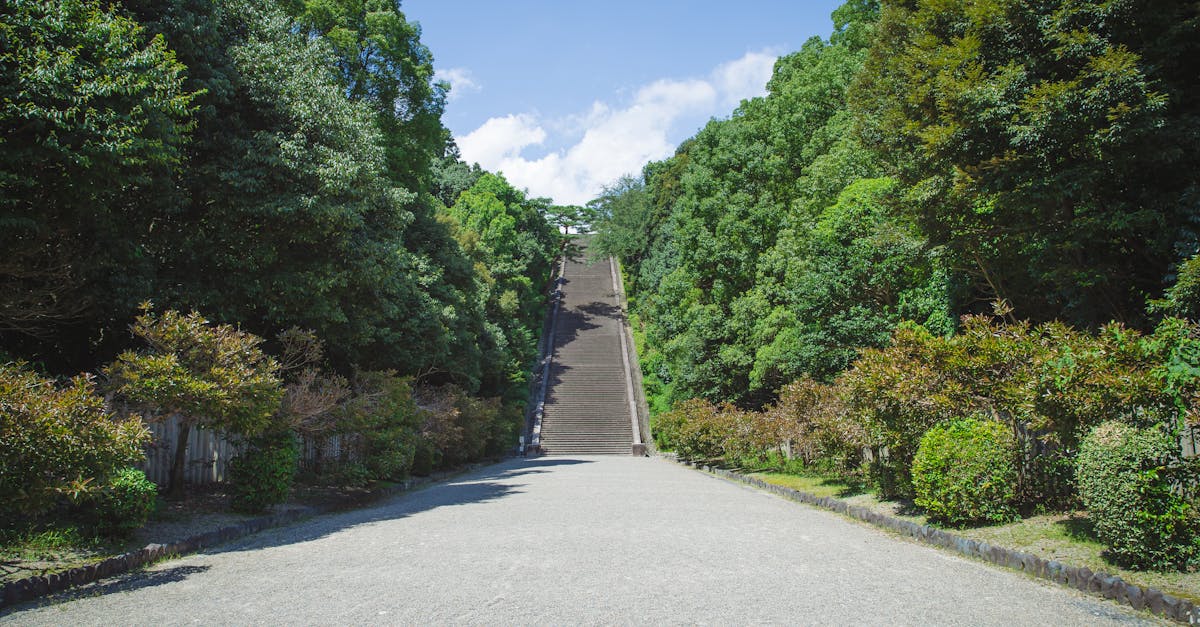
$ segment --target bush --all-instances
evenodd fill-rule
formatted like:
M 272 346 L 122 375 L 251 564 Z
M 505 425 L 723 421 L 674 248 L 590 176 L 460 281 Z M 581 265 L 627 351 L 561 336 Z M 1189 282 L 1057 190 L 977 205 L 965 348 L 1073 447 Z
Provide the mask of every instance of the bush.
M 385 371 L 359 373 L 355 379 L 354 396 L 344 407 L 339 428 L 344 437 L 343 446 L 347 459 L 363 466 L 371 478 L 388 480 L 405 478 L 411 470 L 416 452 L 420 412 L 414 399 L 412 386 L 409 379 Z
M 246 441 L 246 449 L 230 463 L 229 469 L 232 505 L 235 510 L 245 512 L 260 512 L 272 505 L 286 501 L 297 472 L 300 452 L 298 439 L 292 432 L 278 432 L 257 437 Z
M 975 523 L 1005 523 L 1019 518 L 1016 506 L 1017 472 L 1014 435 L 1006 425 L 995 421 L 967 418 L 931 428 L 922 438 L 912 463 L 912 477 L 916 504 L 925 509 L 933 520 L 957 526 Z
M 660 428 L 666 426 L 672 432 L 670 445 L 681 458 L 699 460 L 720 458 L 726 454 L 726 445 L 735 435 L 738 410 L 729 405 L 717 406 L 700 399 L 692 399 L 675 403 L 671 411 L 659 416 L 657 423 Z
M 112 537 L 125 537 L 143 525 L 157 507 L 158 487 L 147 479 L 143 471 L 132 468 L 126 468 L 119 471 L 108 480 L 105 485 L 90 497 L 84 506 L 85 520 L 99 534 Z
M 144 303 L 131 331 L 148 345 L 142 352 L 125 351 L 105 369 L 111 391 L 124 400 L 141 407 L 160 419 L 177 416 L 181 419 L 168 487 L 168 496 L 177 498 L 183 496 L 187 441 L 194 426 L 222 430 L 236 435 L 255 436 L 271 428 L 283 394 L 278 363 L 262 350 L 263 339 L 229 325 L 213 325 L 196 312 L 184 315 L 176 311 L 167 311 L 159 315 L 152 313 L 149 303 Z
M 33 518 L 45 513 L 65 497 L 78 501 L 99 488 L 103 479 L 144 459 L 144 446 L 151 437 L 144 424 L 136 418 L 119 419 L 105 409 L 103 399 L 96 394 L 90 377 L 73 378 L 67 386 L 60 388 L 53 381 L 41 378 L 18 364 L 0 364 L 0 523 L 12 522 L 19 517 Z
M 1080 496 L 1088 510 L 1097 536 L 1108 548 L 1109 557 L 1119 564 L 1135 568 L 1163 569 L 1186 568 L 1200 558 L 1200 517 L 1194 504 L 1194 492 L 1198 479 L 1194 460 L 1189 463 L 1182 460 L 1178 440 L 1162 426 L 1136 427 L 1113 421 L 1096 426 L 1083 440 L 1077 463 L 1076 478 Z
M 862 461 L 862 451 L 868 441 L 864 426 L 848 413 L 837 388 L 805 377 L 781 388 L 778 402 L 763 412 L 773 424 L 772 431 L 777 438 L 791 442 L 791 455 L 802 461 L 805 466 L 813 466 L 846 477 L 858 472 Z

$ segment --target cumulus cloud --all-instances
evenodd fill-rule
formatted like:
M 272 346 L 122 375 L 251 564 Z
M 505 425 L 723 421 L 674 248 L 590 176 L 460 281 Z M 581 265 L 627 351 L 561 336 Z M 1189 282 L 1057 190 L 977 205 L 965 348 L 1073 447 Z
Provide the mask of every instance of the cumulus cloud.
M 436 71 L 434 79 L 439 82 L 443 81 L 449 83 L 451 87 L 447 97 L 449 101 L 454 101 L 470 93 L 478 92 L 482 90 L 482 86 L 475 80 L 473 74 L 467 68 L 450 68 Z
M 771 76 L 778 56 L 767 52 L 751 52 L 739 59 L 718 66 L 714 71 L 712 77 L 723 97 L 723 104 L 731 106 L 739 103 L 743 99 L 766 94 L 765 87 Z
M 486 169 L 502 172 L 515 186 L 527 188 L 533 196 L 546 196 L 565 204 L 582 204 L 598 195 L 602 188 L 624 174 L 637 174 L 648 161 L 666 158 L 673 153 L 675 146 L 670 138 L 673 128 L 683 119 L 695 119 L 728 114 L 730 107 L 744 99 L 763 95 L 776 57 L 766 52 L 752 52 L 739 59 L 717 66 L 707 78 L 684 80 L 662 79 L 638 88 L 628 101 L 616 106 L 597 101 L 587 110 L 561 119 L 545 120 L 532 113 L 514 114 L 490 119 L 473 132 L 457 140 L 465 160 L 479 163 Z M 544 144 L 549 135 L 579 137 L 573 145 L 536 157 L 527 156 L 528 149 Z
M 517 158 L 524 148 L 540 144 L 546 139 L 546 131 L 538 125 L 534 116 L 530 114 L 515 114 L 488 120 L 476 130 L 456 141 L 463 155 L 469 155 L 468 160 L 479 163 L 490 169 L 495 169 L 490 165 L 513 158 Z

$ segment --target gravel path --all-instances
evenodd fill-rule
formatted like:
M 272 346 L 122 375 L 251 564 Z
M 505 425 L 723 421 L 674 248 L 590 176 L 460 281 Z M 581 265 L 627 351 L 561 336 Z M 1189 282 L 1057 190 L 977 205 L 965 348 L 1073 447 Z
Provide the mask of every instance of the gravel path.
M 42 606 L 0 616 L 0 623 L 60 625 L 269 624 L 609 624 L 613 623 L 971 625 L 1150 623 L 1150 619 L 1118 606 L 889 536 L 881 531 L 657 459 L 625 457 L 549 458 L 507 461 L 364 510 L 321 517 L 170 562 L 118 582 L 86 588 Z

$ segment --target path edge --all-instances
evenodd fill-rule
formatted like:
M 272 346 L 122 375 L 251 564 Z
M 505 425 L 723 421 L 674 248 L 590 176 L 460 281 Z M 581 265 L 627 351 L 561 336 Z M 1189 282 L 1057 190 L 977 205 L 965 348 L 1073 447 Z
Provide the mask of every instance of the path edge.
M 1200 625 L 1200 609 L 1192 601 L 1177 598 L 1154 588 L 1145 588 L 1126 582 L 1117 576 L 1042 558 L 1036 555 L 966 538 L 945 530 L 890 516 L 831 497 L 820 497 L 807 492 L 773 484 L 738 472 L 701 463 L 679 459 L 673 454 L 658 452 L 657 457 L 733 482 L 751 486 L 787 499 L 828 510 L 908 537 L 920 543 L 948 550 L 1077 590 L 1093 596 L 1103 598 L 1183 624 Z
M 254 518 L 165 544 L 149 544 L 142 548 L 104 559 L 99 562 L 44 575 L 35 575 L 0 585 L 0 618 L 8 609 L 57 593 L 127 573 L 160 561 L 177 558 L 271 529 L 281 527 L 320 515 L 342 511 L 337 505 L 303 506 Z M 372 492 L 368 498 L 373 502 L 457 477 L 476 469 L 503 461 L 503 459 L 475 463 L 437 475 L 413 479 Z

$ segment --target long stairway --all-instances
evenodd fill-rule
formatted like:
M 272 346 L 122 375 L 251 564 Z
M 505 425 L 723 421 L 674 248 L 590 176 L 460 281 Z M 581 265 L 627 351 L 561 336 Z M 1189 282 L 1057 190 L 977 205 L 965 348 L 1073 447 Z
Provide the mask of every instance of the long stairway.
M 630 454 L 634 437 L 621 348 L 622 314 L 614 289 L 612 262 L 607 260 L 588 265 L 584 253 L 567 262 L 561 287 L 564 295 L 557 319 L 553 338 L 555 350 L 549 374 L 541 433 L 541 451 L 549 455 L 582 454 Z M 576 240 L 586 248 L 586 239 Z

